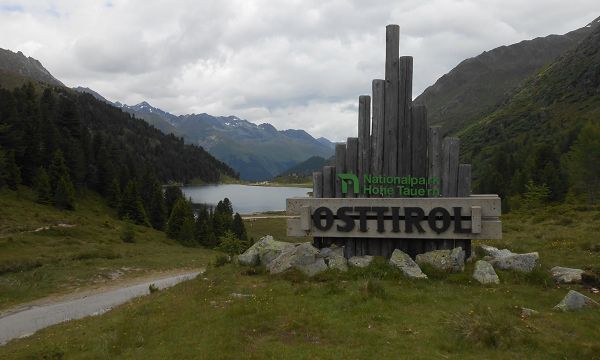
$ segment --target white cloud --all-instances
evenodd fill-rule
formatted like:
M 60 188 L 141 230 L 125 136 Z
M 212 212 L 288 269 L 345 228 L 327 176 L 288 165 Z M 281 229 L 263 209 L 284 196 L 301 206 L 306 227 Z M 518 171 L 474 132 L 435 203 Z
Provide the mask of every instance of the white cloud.
M 584 25 L 600 14 L 600 4 L 595 0 L 575 0 L 568 2 L 554 0 L 518 1 L 514 0 L 464 1 L 436 0 L 379 1 L 343 0 L 320 1 L 314 0 L 269 1 L 265 0 L 202 1 L 86 0 L 0 1 L 0 47 L 23 52 L 38 59 L 59 79 L 70 86 L 83 85 L 94 89 L 110 99 L 132 104 L 143 100 L 176 114 L 205 112 L 216 115 L 236 115 L 257 123 L 270 122 L 279 128 L 302 128 L 314 135 L 340 140 L 356 134 L 356 103 L 359 95 L 370 93 L 372 78 L 383 78 L 385 47 L 385 24 L 396 23 L 401 25 L 401 54 L 414 56 L 414 95 L 420 94 L 423 89 L 464 59 L 495 47 L 553 33 L 564 33 Z

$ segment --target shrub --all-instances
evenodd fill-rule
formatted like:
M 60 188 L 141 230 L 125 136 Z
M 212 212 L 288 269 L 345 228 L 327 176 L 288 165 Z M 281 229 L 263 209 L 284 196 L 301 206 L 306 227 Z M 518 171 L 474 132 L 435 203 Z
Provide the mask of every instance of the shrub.
M 387 293 L 381 281 L 374 279 L 369 279 L 360 287 L 360 292 L 363 298 L 375 298 L 384 299 L 387 297 Z
M 149 286 L 149 290 L 150 294 L 152 294 L 159 291 L 159 288 L 154 284 L 150 284 Z
M 244 246 L 243 242 L 236 237 L 234 233 L 230 231 L 226 231 L 223 236 L 219 237 L 219 244 L 217 247 L 218 250 L 222 251 L 231 256 L 239 254 L 243 252 Z
M 220 267 L 225 265 L 229 263 L 231 258 L 225 255 L 217 255 L 215 258 L 214 262 L 214 266 L 216 267 Z
M 122 226 L 121 231 L 120 237 L 123 242 L 130 243 L 134 243 L 135 241 L 135 232 L 132 224 L 128 222 L 124 222 L 126 223 Z

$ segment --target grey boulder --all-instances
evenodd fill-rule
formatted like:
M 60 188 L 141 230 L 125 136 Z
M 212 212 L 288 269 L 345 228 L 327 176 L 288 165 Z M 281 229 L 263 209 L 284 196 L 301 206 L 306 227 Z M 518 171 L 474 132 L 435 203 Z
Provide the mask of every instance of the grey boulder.
M 346 258 L 336 253 L 333 253 L 326 257 L 325 258 L 325 262 L 327 265 L 329 269 L 336 269 L 344 272 L 348 270 L 348 263 Z
M 281 253 L 294 247 L 294 244 L 274 240 L 272 236 L 267 235 L 254 244 L 242 254 L 238 255 L 238 262 L 242 265 L 253 266 L 261 264 L 266 266 L 273 260 L 278 257 Z
M 556 310 L 567 311 L 571 311 L 580 309 L 588 307 L 596 307 L 600 306 L 600 304 L 588 297 L 574 290 L 570 290 L 560 303 L 553 308 Z
M 353 267 L 359 267 L 363 268 L 369 266 L 371 262 L 372 262 L 374 257 L 369 255 L 365 255 L 363 256 L 355 256 L 351 257 L 348 261 L 348 264 Z
M 436 250 L 422 254 L 418 254 L 416 257 L 416 263 L 420 265 L 424 264 L 428 264 L 439 270 L 451 272 L 460 272 L 464 271 L 465 253 L 460 246 L 451 250 Z
M 572 283 L 580 283 L 582 279 L 582 274 L 584 271 L 580 269 L 561 267 L 555 266 L 550 271 L 552 276 L 555 282 L 567 284 Z
M 320 254 L 319 250 L 314 247 L 309 243 L 303 243 L 284 251 L 266 266 L 270 273 L 275 274 L 281 273 L 290 269 L 294 268 L 309 276 L 315 275 L 328 269 L 324 259 Z
M 539 314 L 539 312 L 533 309 L 523 307 L 521 310 L 520 316 L 523 318 L 526 318 Z
M 480 260 L 476 262 L 474 271 L 473 278 L 482 284 L 499 284 L 499 279 L 492 265 L 488 261 Z
M 484 245 L 479 245 L 479 249 L 481 253 L 483 253 L 484 256 L 488 256 L 492 258 L 497 258 L 514 255 L 510 250 L 506 249 L 499 249 L 495 247 Z
M 489 261 L 492 266 L 497 269 L 508 270 L 513 270 L 525 272 L 531 272 L 536 266 L 539 259 L 539 255 L 536 251 L 531 253 L 521 254 L 514 254 L 493 259 Z
M 427 275 L 422 272 L 418 264 L 410 258 L 410 256 L 398 249 L 395 249 L 392 254 L 389 260 L 389 264 L 398 268 L 399 268 L 404 275 L 410 278 L 423 279 L 427 279 Z

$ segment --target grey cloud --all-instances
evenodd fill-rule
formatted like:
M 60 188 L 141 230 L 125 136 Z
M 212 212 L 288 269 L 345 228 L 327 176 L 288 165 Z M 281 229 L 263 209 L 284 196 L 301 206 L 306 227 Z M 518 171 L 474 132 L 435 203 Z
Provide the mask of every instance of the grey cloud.
M 414 56 L 414 96 L 462 60 L 498 46 L 553 33 L 563 33 L 582 26 L 600 14 L 600 4 L 595 0 L 573 0 L 568 3 L 555 0 L 493 0 L 487 1 L 415 0 L 393 1 L 339 0 L 271 1 L 263 0 L 202 1 L 184 0 L 174 2 L 134 0 L 125 2 L 51 0 L 47 2 L 30 0 L 10 2 L 16 12 L 0 8 L 0 47 L 16 50 L 26 49 L 66 84 L 90 86 L 110 99 L 132 104 L 144 100 L 173 113 L 207 112 L 217 115 L 236 115 L 257 123 L 269 121 L 279 128 L 303 128 L 315 135 L 341 140 L 355 133 L 356 103 L 359 95 L 370 93 L 372 78 L 384 78 L 385 24 L 398 23 L 401 27 L 401 54 Z M 60 17 L 49 14 L 47 9 L 53 9 Z

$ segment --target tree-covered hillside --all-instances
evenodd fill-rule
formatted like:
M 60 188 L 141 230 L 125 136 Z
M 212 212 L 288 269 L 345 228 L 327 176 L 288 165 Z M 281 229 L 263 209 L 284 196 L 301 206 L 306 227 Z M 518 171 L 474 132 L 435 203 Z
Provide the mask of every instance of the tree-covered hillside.
M 518 207 L 524 200 L 541 199 L 561 201 L 571 197 L 578 197 L 593 202 L 597 201 L 600 193 L 600 27 L 596 27 L 576 48 L 568 52 L 527 81 L 505 104 L 478 122 L 460 132 L 464 148 L 463 156 L 465 161 L 471 161 L 474 166 L 476 191 L 483 193 L 497 192 L 505 199 L 505 206 Z
M 0 89 L 0 179 L 3 183 L 19 181 L 26 185 L 34 185 L 36 175 L 40 169 L 48 170 L 56 153 L 60 152 L 64 158 L 72 182 L 76 187 L 84 186 L 104 194 L 108 192 L 113 179 L 118 179 L 124 187 L 126 180 L 142 176 L 145 172 L 152 172 L 163 184 L 170 181 L 185 182 L 197 179 L 209 182 L 217 182 L 222 174 L 235 177 L 234 171 L 199 147 L 184 144 L 181 138 L 165 135 L 145 122 L 134 118 L 121 110 L 97 100 L 88 94 L 79 94 L 62 87 L 36 89 L 32 83 L 12 90 Z

